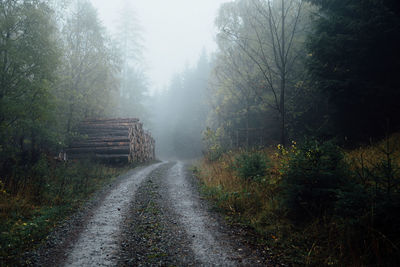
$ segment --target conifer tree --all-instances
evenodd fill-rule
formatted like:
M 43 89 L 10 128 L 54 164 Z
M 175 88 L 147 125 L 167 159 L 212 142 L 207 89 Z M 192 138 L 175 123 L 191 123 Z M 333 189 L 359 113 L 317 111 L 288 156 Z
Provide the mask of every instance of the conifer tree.
M 311 2 L 319 6 L 320 10 L 314 22 L 314 30 L 309 39 L 309 49 L 308 66 L 313 78 L 313 86 L 319 90 L 327 99 L 329 108 L 328 117 L 335 134 L 358 140 L 364 140 L 384 134 L 387 130 L 394 131 L 400 122 L 399 116 L 400 110 L 400 93 L 397 76 L 400 68 L 400 2 L 391 0 L 370 0 L 366 1 L 352 0 L 348 1 L 336 0 L 325 1 L 317 0 L 311 0 Z

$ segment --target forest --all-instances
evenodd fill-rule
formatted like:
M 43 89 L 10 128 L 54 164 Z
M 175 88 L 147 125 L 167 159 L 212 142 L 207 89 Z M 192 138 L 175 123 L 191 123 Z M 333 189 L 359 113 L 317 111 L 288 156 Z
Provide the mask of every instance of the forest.
M 197 68 L 183 73 L 173 81 L 164 101 L 168 106 L 169 98 L 181 100 L 171 110 L 159 105 L 165 112 L 164 124 L 171 123 L 169 127 L 160 126 L 175 132 L 165 133 L 171 140 L 168 144 L 181 153 L 186 151 L 178 146 L 186 147 L 193 153 L 197 143 L 191 139 L 203 131 L 202 162 L 195 170 L 202 181 L 205 193 L 233 222 L 249 226 L 270 246 L 279 251 L 277 258 L 286 258 L 291 264 L 321 266 L 331 265 L 346 266 L 396 266 L 399 261 L 400 236 L 397 227 L 400 222 L 400 141 L 399 137 L 400 91 L 396 76 L 400 68 L 400 5 L 398 1 L 363 1 L 237 0 L 222 4 L 216 21 L 218 50 L 208 58 L 209 69 L 201 68 L 202 57 Z M 208 83 L 199 88 L 191 84 L 195 72 L 199 81 L 208 74 Z M 193 104 L 191 99 L 201 99 L 202 103 Z
M 62 157 L 58 158 L 60 152 L 64 152 L 74 140 L 81 138 L 78 127 L 83 120 L 102 118 L 142 118 L 146 121 L 143 101 L 145 97 L 146 83 L 141 62 L 142 44 L 136 33 L 137 25 L 135 21 L 130 19 L 130 5 L 122 7 L 118 23 L 118 36 L 112 36 L 106 30 L 98 16 L 97 11 L 90 1 L 81 1 L 1 0 L 0 5 L 0 69 L 0 200 L 1 212 L 0 265 L 41 241 L 50 229 L 54 228 L 56 224 L 74 211 L 94 192 L 113 179 L 127 167 L 111 166 L 89 161 L 64 162 Z
M 201 191 L 231 223 L 249 228 L 261 245 L 273 251 L 273 257 L 292 266 L 396 266 L 400 260 L 400 87 L 396 77 L 400 69 L 400 2 L 396 0 L 235 0 L 221 4 L 215 20 L 217 50 L 211 51 L 203 50 L 195 63 L 174 76 L 166 89 L 158 93 L 150 94 L 142 53 L 145 48 L 137 22 L 131 19 L 129 4 L 121 9 L 116 37 L 104 28 L 91 1 L 1 0 L 0 8 L 0 260 L 11 259 L 23 251 L 29 250 L 67 214 L 71 214 L 96 191 L 130 167 L 96 162 L 66 162 L 55 160 L 59 152 L 68 148 L 79 137 L 78 126 L 83 120 L 101 118 L 140 118 L 155 137 L 157 156 L 163 160 L 196 160 L 192 170 L 201 182 Z

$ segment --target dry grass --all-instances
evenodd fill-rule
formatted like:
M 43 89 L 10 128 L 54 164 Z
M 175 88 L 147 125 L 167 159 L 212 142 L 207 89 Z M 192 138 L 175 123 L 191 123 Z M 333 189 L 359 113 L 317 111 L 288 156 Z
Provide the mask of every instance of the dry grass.
M 218 161 L 210 162 L 204 159 L 200 162 L 198 167 L 199 171 L 198 176 L 202 182 L 203 186 L 203 192 L 207 197 L 215 202 L 218 208 L 224 212 L 232 223 L 249 226 L 260 236 L 259 241 L 270 249 L 274 251 L 275 255 L 280 261 L 295 262 L 300 262 L 299 258 L 304 257 L 300 255 L 300 251 L 297 246 L 297 241 L 285 237 L 291 232 L 293 228 L 282 213 L 280 206 L 279 191 L 283 173 L 288 164 L 288 153 L 284 153 L 275 147 L 257 151 L 262 153 L 269 159 L 268 166 L 268 172 L 265 178 L 261 181 L 250 181 L 240 178 L 232 167 L 238 155 L 245 151 L 231 151 L 223 155 Z M 293 242 L 289 248 L 292 252 L 288 253 L 286 242 Z
M 384 140 L 380 142 L 349 151 L 345 152 L 346 160 L 349 165 L 351 170 L 355 172 L 359 178 L 366 181 L 371 173 L 378 168 L 382 167 L 382 164 L 390 162 L 393 167 L 400 166 L 400 133 L 397 133 Z
M 71 162 L 67 164 L 48 161 L 47 164 L 40 166 L 42 175 L 40 179 L 30 175 L 29 171 L 25 173 L 22 177 L 8 177 L 8 188 L 0 179 L 0 265 L 11 266 L 23 264 L 19 261 L 20 255 L 41 243 L 49 232 L 60 222 L 72 213 L 97 190 L 105 184 L 110 182 L 119 174 L 126 170 L 126 168 L 116 168 L 99 164 L 87 163 L 83 164 Z
M 390 266 L 395 259 L 394 255 L 399 255 L 398 244 L 399 237 L 386 235 L 369 223 L 373 215 L 365 214 L 365 224 L 361 227 L 352 225 L 342 219 L 334 218 L 318 218 L 302 226 L 295 226 L 285 218 L 285 209 L 280 201 L 280 192 L 285 171 L 288 167 L 290 153 L 296 153 L 295 143 L 289 150 L 273 147 L 259 151 L 269 158 L 269 164 L 268 173 L 263 181 L 252 182 L 240 178 L 232 167 L 237 156 L 244 151 L 229 152 L 223 155 L 219 160 L 212 162 L 204 160 L 198 166 L 199 171 L 198 175 L 204 186 L 204 192 L 232 220 L 249 226 L 255 230 L 268 248 L 275 251 L 279 260 L 287 261 L 293 264 L 315 266 L 327 265 L 342 266 L 364 266 L 370 264 L 385 264 Z M 353 179 L 367 190 L 380 190 L 387 193 L 387 188 L 391 188 L 393 196 L 400 193 L 400 134 L 396 134 L 380 142 L 349 151 L 345 151 L 345 160 L 348 164 L 351 175 L 349 179 Z
M 277 204 L 273 197 L 276 195 L 277 186 L 281 178 L 279 171 L 282 166 L 278 158 L 273 158 L 269 164 L 271 164 L 268 174 L 265 181 L 259 182 L 244 180 L 242 178 L 238 177 L 233 167 L 234 166 L 235 158 L 242 152 L 232 152 L 224 154 L 219 161 L 212 162 L 202 161 L 200 166 L 201 172 L 200 176 L 202 181 L 207 188 L 214 188 L 220 191 L 223 195 L 218 196 L 225 200 L 220 202 L 220 207 L 233 213 L 246 214 L 257 214 L 259 210 L 269 209 L 273 209 Z M 268 149 L 261 152 L 268 156 L 271 153 L 272 149 Z M 253 220 L 257 220 L 253 216 L 249 216 Z

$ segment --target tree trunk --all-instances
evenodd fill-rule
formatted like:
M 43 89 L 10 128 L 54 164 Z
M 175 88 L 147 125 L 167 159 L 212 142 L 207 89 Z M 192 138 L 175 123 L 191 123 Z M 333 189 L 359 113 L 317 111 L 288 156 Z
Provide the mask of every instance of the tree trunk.
M 282 41 L 281 48 L 281 56 L 280 54 L 281 62 L 281 91 L 280 100 L 281 120 L 281 143 L 284 147 L 286 145 L 285 126 L 285 103 L 286 71 L 286 58 L 285 37 L 285 5 L 284 1 L 286 0 L 281 0 L 282 7 L 281 22 L 281 37 Z

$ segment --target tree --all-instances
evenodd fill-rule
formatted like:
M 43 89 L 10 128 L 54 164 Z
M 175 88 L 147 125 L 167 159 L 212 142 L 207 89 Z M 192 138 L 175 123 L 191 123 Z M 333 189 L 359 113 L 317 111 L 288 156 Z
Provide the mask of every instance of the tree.
M 214 108 L 212 113 L 210 113 L 210 122 L 216 122 L 215 128 L 226 135 L 222 139 L 229 139 L 224 142 L 231 145 L 240 146 L 244 144 L 247 148 L 252 142 L 250 135 L 250 128 L 266 128 L 267 119 L 259 117 L 267 117 L 268 112 L 263 106 L 263 100 L 258 94 L 261 90 L 262 78 L 256 69 L 254 64 L 241 50 L 228 48 L 218 54 L 214 64 L 213 74 L 210 82 L 212 91 L 209 98 Z M 240 137 L 239 133 L 240 130 L 245 132 L 244 142 Z
M 144 106 L 145 94 L 147 91 L 147 83 L 143 68 L 142 56 L 143 50 L 143 41 L 139 24 L 135 17 L 134 12 L 128 0 L 126 0 L 120 14 L 116 32 L 117 45 L 121 55 L 121 74 L 120 81 L 119 114 L 121 116 L 134 117 L 147 117 Z
M 55 80 L 55 71 L 59 57 L 59 50 L 55 40 L 56 29 L 52 23 L 52 10 L 44 2 L 37 0 L 23 0 L 19 1 L 8 0 L 0 2 L 0 141 L 0 162 L 6 158 L 15 156 L 20 151 L 31 151 L 29 161 L 33 162 L 38 160 L 38 153 L 43 143 L 50 141 L 50 133 L 47 126 L 53 119 L 52 94 L 52 86 Z M 23 153 L 26 160 L 28 153 Z
M 265 1 L 261 0 L 254 1 L 243 0 L 225 4 L 216 23 L 220 30 L 219 39 L 223 39 L 228 40 L 231 46 L 238 49 L 250 59 L 262 76 L 263 90 L 256 92 L 260 98 L 268 97 L 264 100 L 267 105 L 274 106 L 280 117 L 280 132 L 281 130 L 280 142 L 285 145 L 286 139 L 286 111 L 285 104 L 288 87 L 293 86 L 296 81 L 296 68 L 301 58 L 300 48 L 302 48 L 302 27 L 307 24 L 303 21 L 305 14 L 304 1 L 296 0 Z M 266 95 L 263 91 L 268 91 L 271 93 Z M 270 95 L 272 95 L 272 103 L 271 100 Z
M 63 63 L 59 70 L 60 80 L 58 88 L 57 96 L 60 100 L 59 105 L 59 116 L 63 119 L 66 132 L 71 133 L 77 123 L 84 118 L 97 117 L 103 117 L 112 114 L 115 104 L 114 100 L 118 90 L 119 58 L 113 51 L 112 45 L 107 38 L 106 34 L 99 20 L 95 9 L 88 0 L 75 1 L 71 13 L 62 31 L 64 44 L 64 52 Z
M 337 0 L 325 1 L 313 0 L 312 2 L 320 8 L 314 22 L 314 29 L 310 36 L 308 44 L 309 49 L 308 66 L 313 79 L 313 85 L 327 100 L 329 109 L 326 115 L 330 122 L 332 134 L 355 141 L 366 141 L 370 138 L 382 136 L 388 131 L 398 131 L 400 107 L 399 103 L 400 97 L 397 74 L 400 67 L 400 2 L 395 0 L 341 1 Z

